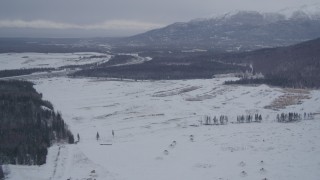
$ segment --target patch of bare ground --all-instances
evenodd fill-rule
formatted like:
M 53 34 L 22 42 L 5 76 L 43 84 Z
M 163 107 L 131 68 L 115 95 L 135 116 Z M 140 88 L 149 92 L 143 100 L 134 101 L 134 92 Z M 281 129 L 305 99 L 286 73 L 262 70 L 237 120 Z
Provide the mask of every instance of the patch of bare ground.
M 154 93 L 153 97 L 164 97 L 178 95 L 184 93 L 193 91 L 200 88 L 201 87 L 195 86 L 188 86 L 186 87 L 178 88 L 165 91 L 161 91 Z
M 277 110 L 284 109 L 288 106 L 302 104 L 303 100 L 306 99 L 310 99 L 310 91 L 306 89 L 295 89 L 285 88 L 287 89 L 282 89 L 281 92 L 284 93 L 284 94 L 276 98 L 276 99 L 272 101 L 270 105 L 265 106 L 264 108 L 267 109 Z
M 185 100 L 188 101 L 201 101 L 214 98 L 217 96 L 222 95 L 227 92 L 230 91 L 230 88 L 226 88 L 226 86 L 222 86 L 224 87 L 216 87 L 211 90 L 208 92 L 202 93 L 204 94 L 199 94 L 195 96 L 186 97 Z
M 164 116 L 166 114 L 162 113 L 158 113 L 160 114 L 156 114 L 142 115 L 133 117 L 129 117 L 122 119 L 124 120 L 136 118 L 152 117 L 160 116 Z

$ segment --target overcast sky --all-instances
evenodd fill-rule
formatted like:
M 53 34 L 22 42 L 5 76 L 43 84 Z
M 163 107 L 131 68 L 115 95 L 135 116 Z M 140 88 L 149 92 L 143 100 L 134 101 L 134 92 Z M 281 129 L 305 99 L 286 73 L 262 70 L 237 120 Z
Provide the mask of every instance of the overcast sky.
M 220 14 L 235 10 L 277 11 L 287 7 L 295 7 L 310 4 L 318 3 L 320 0 L 0 0 L 0 37 L 18 36 L 49 37 L 71 37 L 84 36 L 88 37 L 105 36 L 127 36 L 146 31 L 154 28 L 158 28 L 175 22 L 188 21 L 192 19 L 209 17 L 216 14 Z

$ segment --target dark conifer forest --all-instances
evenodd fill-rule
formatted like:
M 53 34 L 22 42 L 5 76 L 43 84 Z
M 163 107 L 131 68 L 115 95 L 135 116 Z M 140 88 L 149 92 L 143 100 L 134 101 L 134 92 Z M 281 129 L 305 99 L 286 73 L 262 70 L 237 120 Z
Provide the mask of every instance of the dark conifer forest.
M 62 142 L 73 143 L 74 139 L 72 134 L 68 129 L 60 113 L 54 111 L 53 105 L 48 101 L 42 100 L 42 95 L 34 90 L 32 82 L 20 81 L 0 81 L 0 160 L 0 164 L 13 164 L 36 165 L 40 165 L 46 163 L 47 148 L 55 142 Z

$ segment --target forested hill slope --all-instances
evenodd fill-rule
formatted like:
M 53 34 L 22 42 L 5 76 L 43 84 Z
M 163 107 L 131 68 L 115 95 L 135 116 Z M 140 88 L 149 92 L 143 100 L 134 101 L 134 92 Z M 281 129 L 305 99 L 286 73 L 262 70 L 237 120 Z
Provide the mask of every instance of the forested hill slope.
M 66 142 L 73 143 L 74 139 L 72 134 L 68 129 L 60 113 L 55 113 L 51 103 L 47 101 L 42 100 L 42 95 L 36 92 L 32 83 L 19 81 L 0 81 L 0 160 L 0 164 L 17 164 L 40 165 L 46 162 L 47 149 L 52 143 L 64 141 Z
M 229 62 L 235 62 L 248 63 L 252 64 L 255 72 L 261 72 L 266 75 L 267 78 L 272 79 L 278 79 L 284 82 L 279 83 L 285 86 L 298 87 L 314 87 L 319 88 L 320 86 L 320 38 L 313 40 L 302 43 L 296 45 L 285 47 L 266 49 L 259 50 L 251 52 L 242 53 L 230 54 L 225 55 L 219 58 Z

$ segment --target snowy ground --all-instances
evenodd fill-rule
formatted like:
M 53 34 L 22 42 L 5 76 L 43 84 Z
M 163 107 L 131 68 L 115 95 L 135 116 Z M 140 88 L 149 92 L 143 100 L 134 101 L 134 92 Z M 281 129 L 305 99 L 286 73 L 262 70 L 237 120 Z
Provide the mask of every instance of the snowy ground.
M 305 120 L 294 123 L 275 123 L 275 114 L 283 112 L 316 113 L 320 114 L 320 90 L 294 90 L 269 87 L 265 85 L 255 86 L 228 86 L 222 85 L 224 81 L 232 78 L 221 78 L 205 80 L 163 81 L 112 81 L 88 78 L 76 79 L 63 77 L 27 76 L 36 83 L 35 88 L 43 94 L 44 98 L 52 102 L 57 110 L 62 112 L 64 118 L 74 134 L 80 133 L 80 142 L 74 145 L 58 144 L 50 148 L 46 164 L 42 166 L 5 166 L 5 171 L 10 171 L 9 180 L 64 180 L 68 179 L 133 180 L 235 180 L 243 179 L 252 180 L 267 178 L 269 180 L 318 180 L 320 176 L 320 116 L 316 115 L 314 120 Z M 215 116 L 228 115 L 229 121 L 228 125 L 210 126 L 201 126 L 200 121 L 205 115 Z M 263 119 L 262 123 L 236 124 L 236 115 L 262 113 Z M 25 64 L 17 63 L 5 67 L 15 69 L 32 65 L 31 61 Z M 7 59 L 3 62 L 0 58 L 1 69 L 5 69 L 3 64 L 11 62 Z M 100 141 L 95 140 L 97 131 L 100 135 Z M 60 62 L 68 62 L 65 55 Z M 110 133 L 115 130 L 115 137 Z M 194 141 L 189 140 L 192 134 Z M 13 55 L 17 57 L 23 54 Z
M 16 69 L 25 68 L 55 68 L 63 66 L 72 65 L 80 65 L 96 63 L 101 63 L 106 62 L 110 59 L 110 55 L 106 54 L 91 52 L 85 52 L 81 53 L 50 53 L 46 54 L 42 53 L 10 53 L 0 54 L 0 70 Z
M 314 120 L 305 120 L 300 122 L 283 124 L 275 122 L 275 114 L 288 111 L 320 113 L 320 91 L 308 91 L 310 99 L 304 98 L 300 104 L 289 106 L 279 111 L 264 108 L 283 95 L 293 92 L 277 88 L 271 88 L 265 85 L 255 87 L 243 86 L 225 86 L 220 84 L 226 79 L 142 82 L 122 81 L 109 81 L 90 79 L 71 79 L 62 77 L 47 79 L 34 79 L 36 89 L 44 94 L 44 98 L 50 100 L 63 115 L 73 132 L 80 135 L 80 143 L 73 145 L 57 145 L 51 148 L 48 157 L 48 163 L 40 167 L 8 166 L 11 172 L 10 179 L 91 179 L 140 180 L 154 180 L 173 179 L 193 180 L 197 179 L 206 180 L 258 179 L 299 180 L 303 179 L 316 180 L 320 177 L 320 122 L 318 117 Z M 195 127 L 190 125 L 198 124 L 204 115 L 229 115 L 229 121 L 236 121 L 236 116 L 249 113 L 261 113 L 263 117 L 263 123 L 239 124 L 230 123 L 226 125 L 214 126 L 203 126 Z M 99 132 L 101 138 L 98 142 L 94 136 Z M 115 130 L 115 139 L 111 134 L 111 130 Z M 173 147 L 169 146 L 174 141 L 178 142 Z M 194 141 L 190 141 L 190 135 L 194 135 Z M 163 153 L 167 150 L 168 154 Z

